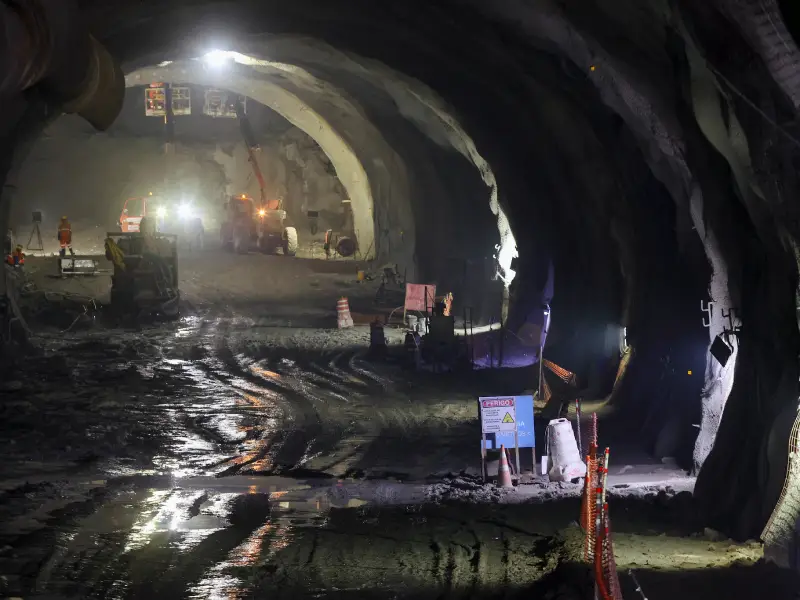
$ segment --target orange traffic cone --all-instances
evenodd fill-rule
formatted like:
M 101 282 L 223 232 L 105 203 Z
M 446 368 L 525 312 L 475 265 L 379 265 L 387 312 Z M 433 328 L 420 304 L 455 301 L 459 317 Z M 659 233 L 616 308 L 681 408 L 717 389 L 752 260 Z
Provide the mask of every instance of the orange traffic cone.
M 350 312 L 348 299 L 346 297 L 342 297 L 337 303 L 337 324 L 339 329 L 346 328 L 351 328 L 355 326 Z
M 510 470 L 504 446 L 502 444 L 500 450 L 501 454 L 499 463 L 498 478 L 498 487 L 507 488 L 513 488 Z

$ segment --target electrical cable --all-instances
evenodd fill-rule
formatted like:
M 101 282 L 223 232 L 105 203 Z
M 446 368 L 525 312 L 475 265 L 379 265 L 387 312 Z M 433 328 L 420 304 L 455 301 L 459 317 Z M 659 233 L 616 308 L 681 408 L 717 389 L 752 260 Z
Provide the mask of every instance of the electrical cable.
M 706 60 L 707 68 L 727 85 L 735 94 L 755 111 L 766 121 L 781 133 L 787 139 L 800 149 L 800 141 L 792 135 L 770 117 L 752 101 L 731 82 Z

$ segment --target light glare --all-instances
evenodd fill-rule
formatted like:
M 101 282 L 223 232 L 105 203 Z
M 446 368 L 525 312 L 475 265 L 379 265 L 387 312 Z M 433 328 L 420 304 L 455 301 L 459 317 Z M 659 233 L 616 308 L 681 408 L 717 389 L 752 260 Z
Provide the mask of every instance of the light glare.
M 206 53 L 203 57 L 204 61 L 210 66 L 215 67 L 221 67 L 227 64 L 233 57 L 234 53 L 230 51 L 218 50 L 213 50 Z

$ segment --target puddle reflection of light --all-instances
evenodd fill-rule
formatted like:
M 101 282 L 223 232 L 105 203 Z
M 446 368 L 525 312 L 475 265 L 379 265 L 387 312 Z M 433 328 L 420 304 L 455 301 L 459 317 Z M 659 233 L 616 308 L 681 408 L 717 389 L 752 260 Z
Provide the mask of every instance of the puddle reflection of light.
M 165 363 L 171 366 L 181 366 L 187 364 L 187 361 L 180 359 L 170 359 L 168 358 L 163 360 Z
M 141 548 L 149 543 L 150 537 L 157 529 L 159 510 L 160 505 L 170 496 L 171 491 L 159 491 L 153 490 L 151 495 L 143 504 L 143 509 L 131 529 L 125 549 L 126 552 Z
M 228 559 L 216 565 L 208 571 L 206 576 L 190 589 L 190 598 L 200 600 L 235 600 L 245 597 L 247 591 L 243 589 L 243 580 L 223 573 L 233 567 L 246 567 L 254 565 L 261 557 L 263 544 L 273 526 L 269 522 L 256 530 L 241 544 L 230 553 Z
M 270 370 L 264 369 L 255 365 L 251 365 L 250 368 L 251 372 L 257 375 L 270 379 L 274 379 L 276 380 L 281 378 L 280 374 Z
M 181 538 L 172 541 L 177 548 L 183 550 L 193 547 L 213 533 L 227 526 L 227 511 L 219 516 L 205 510 L 203 515 L 198 515 L 191 510 L 207 493 L 203 491 L 195 491 L 189 492 L 178 489 L 163 491 L 152 491 L 150 497 L 143 502 L 143 508 L 130 531 L 124 552 L 135 551 L 148 545 L 156 533 L 181 532 Z

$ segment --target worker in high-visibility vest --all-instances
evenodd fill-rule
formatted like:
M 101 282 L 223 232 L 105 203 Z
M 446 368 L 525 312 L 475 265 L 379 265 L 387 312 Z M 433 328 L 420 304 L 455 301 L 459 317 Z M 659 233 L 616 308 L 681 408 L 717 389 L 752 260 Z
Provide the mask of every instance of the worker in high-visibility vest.
M 25 263 L 25 257 L 22 245 L 16 245 L 16 246 L 13 252 L 7 256 L 6 261 L 9 266 L 18 267 L 23 267 Z
M 73 256 L 74 252 L 72 248 L 72 234 L 71 225 L 66 216 L 62 216 L 58 226 L 58 233 L 57 238 L 60 245 L 60 256 L 64 257 L 68 248 L 70 253 Z

